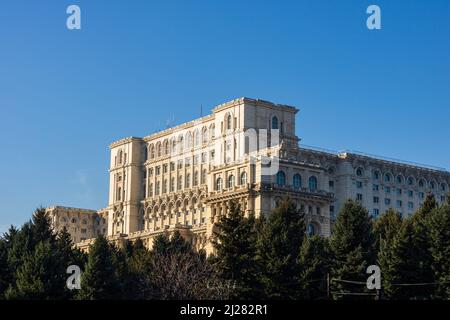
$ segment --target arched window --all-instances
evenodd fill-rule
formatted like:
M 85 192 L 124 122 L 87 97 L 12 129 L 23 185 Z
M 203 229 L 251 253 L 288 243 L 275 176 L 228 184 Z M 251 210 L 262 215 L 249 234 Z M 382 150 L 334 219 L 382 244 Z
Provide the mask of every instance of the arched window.
M 247 178 L 247 174 L 246 172 L 242 172 L 241 174 L 240 181 L 240 185 L 246 185 L 248 180 Z
M 228 178 L 227 187 L 229 188 L 233 188 L 235 183 L 235 180 L 234 175 L 230 175 Z
M 311 176 L 309 179 L 309 188 L 312 192 L 313 191 L 317 190 L 317 178 L 315 176 Z
M 357 168 L 356 173 L 357 176 L 361 177 L 363 175 L 363 171 L 362 168 Z
M 190 174 L 188 174 L 190 173 L 186 174 L 185 181 L 185 188 L 190 188 Z
M 294 188 L 299 189 L 300 189 L 302 184 L 301 179 L 301 175 L 299 174 L 295 174 L 293 177 L 293 182 Z
M 279 171 L 277 174 L 277 184 L 281 186 L 284 186 L 286 183 L 286 176 L 284 172 L 283 171 Z
M 314 225 L 310 223 L 310 225 L 309 223 L 307 229 L 307 233 L 310 237 L 311 236 L 316 234 L 316 231 Z
M 403 177 L 399 175 L 398 175 L 396 179 L 396 180 L 398 184 L 402 184 L 403 182 Z
M 201 184 L 205 184 L 206 182 L 207 176 L 207 172 L 205 168 L 202 172 L 201 179 Z
M 419 187 L 424 187 L 424 180 L 420 179 L 419 182 Z
M 388 173 L 387 172 L 384 176 L 384 181 L 387 182 L 391 182 L 392 178 L 391 180 L 391 175 Z
M 223 187 L 222 183 L 222 179 L 220 178 L 219 177 L 216 181 L 216 191 L 221 191 L 222 189 L 222 185 Z
M 441 191 L 446 191 L 446 184 L 445 183 L 441 183 Z
M 200 145 L 200 135 L 198 130 L 195 130 L 194 135 L 194 146 L 196 146 L 196 147 Z
M 202 143 L 205 144 L 208 142 L 208 132 L 206 127 L 203 127 L 202 132 Z
M 430 181 L 429 183 L 429 187 L 433 190 L 435 189 L 435 182 L 434 181 Z
M 275 116 L 272 117 L 272 122 L 271 129 L 279 129 L 279 125 L 278 118 Z
M 144 149 L 144 162 L 148 160 L 148 148 L 147 145 Z
M 150 159 L 154 159 L 155 157 L 155 149 L 153 143 L 150 147 Z
M 161 146 L 161 145 L 158 141 L 157 145 L 156 150 L 157 148 L 156 152 L 158 157 L 160 157 L 162 153 Z
M 169 144 L 167 140 L 164 142 L 164 153 L 165 155 L 169 155 L 170 154 L 169 149 Z
M 407 181 L 408 185 L 413 185 L 414 183 L 414 179 L 411 177 L 409 177 Z
M 119 163 L 120 164 L 121 164 L 123 160 L 123 153 L 121 149 L 119 152 L 119 161 L 118 159 Z
M 232 118 L 231 114 L 228 114 L 226 121 L 226 126 L 227 130 L 231 130 L 232 128 Z

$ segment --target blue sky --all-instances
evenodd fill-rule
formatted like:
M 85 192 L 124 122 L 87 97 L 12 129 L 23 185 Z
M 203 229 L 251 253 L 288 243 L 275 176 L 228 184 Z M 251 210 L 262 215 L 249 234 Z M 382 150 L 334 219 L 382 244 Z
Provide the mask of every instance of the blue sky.
M 49 1 L 3 0 L 0 5 L 0 133 L 3 141 L 0 156 L 0 232 L 11 224 L 20 225 L 29 218 L 36 207 L 57 204 L 98 209 L 106 206 L 108 183 L 108 145 L 117 139 L 128 136 L 144 136 L 169 124 L 179 123 L 198 117 L 201 104 L 205 112 L 216 105 L 241 96 L 263 99 L 297 106 L 301 110 L 297 117 L 297 133 L 305 144 L 339 150 L 349 149 L 450 168 L 450 0 L 382 1 L 311 1 L 219 1 Z M 82 30 L 70 32 L 66 27 L 66 7 L 71 4 L 80 5 L 82 13 Z M 379 4 L 382 14 L 382 30 L 371 31 L 366 28 L 366 8 L 371 4 Z

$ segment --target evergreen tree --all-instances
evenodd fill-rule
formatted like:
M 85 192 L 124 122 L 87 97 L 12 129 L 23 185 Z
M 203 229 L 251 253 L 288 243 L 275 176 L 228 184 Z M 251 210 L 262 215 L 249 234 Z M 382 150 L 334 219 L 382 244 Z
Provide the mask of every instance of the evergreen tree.
M 450 205 L 444 205 L 439 208 L 434 209 L 429 216 L 427 224 L 427 228 L 430 246 L 430 251 L 432 259 L 431 268 L 433 275 L 433 282 L 442 284 L 432 287 L 434 290 L 434 298 L 439 299 L 450 299 Z
M 415 258 L 413 261 L 416 272 L 416 278 L 415 282 L 429 283 L 433 282 L 433 278 L 432 263 L 433 259 L 430 250 L 431 244 L 428 235 L 428 230 L 427 221 L 432 212 L 439 206 L 432 194 L 428 194 L 424 202 L 418 211 L 417 210 L 411 218 L 412 222 L 413 237 L 410 245 L 413 251 Z M 427 299 L 433 292 L 434 288 L 430 286 L 414 286 L 416 287 L 411 287 L 409 291 L 412 297 L 419 299 Z
M 374 232 L 376 237 L 378 250 L 377 257 L 377 261 L 382 273 L 382 288 L 387 298 L 391 296 L 396 292 L 396 287 L 392 287 L 392 283 L 396 281 L 396 270 L 391 269 L 391 264 L 394 252 L 394 242 L 401 232 L 402 224 L 402 219 L 400 214 L 391 209 L 379 217 L 374 224 Z
M 399 299 L 404 300 L 416 298 L 416 288 L 412 286 L 400 286 L 397 284 L 411 284 L 419 282 L 417 278 L 418 269 L 416 269 L 417 263 L 417 258 L 415 255 L 415 249 L 412 245 L 414 237 L 414 230 L 412 221 L 409 219 L 403 221 L 401 229 L 399 233 L 394 239 L 392 246 L 391 253 L 386 254 L 382 271 L 382 276 L 386 279 L 383 281 L 385 285 L 384 289 L 387 297 L 390 299 Z
M 121 298 L 120 285 L 115 257 L 114 256 L 115 252 L 112 248 L 104 236 L 98 236 L 89 251 L 88 260 L 85 269 L 81 277 L 81 289 L 77 298 L 84 300 L 96 300 Z
M 171 237 L 169 243 L 168 247 L 168 251 L 171 253 L 188 253 L 193 251 L 192 245 L 186 241 L 185 241 L 178 230 L 176 230 Z
M 231 202 L 229 208 L 228 214 L 221 216 L 215 230 L 213 244 L 216 250 L 215 266 L 218 273 L 219 278 L 228 281 L 232 281 L 235 285 L 234 298 L 241 299 L 247 299 L 259 297 L 259 284 L 257 280 L 259 270 L 256 258 L 256 237 L 254 228 L 255 222 L 253 217 L 246 218 L 241 210 L 240 206 L 235 202 Z
M 365 285 L 354 285 L 340 281 L 352 281 L 365 282 L 367 277 L 366 271 L 368 266 L 373 264 L 375 260 L 374 247 L 375 243 L 374 238 L 371 218 L 366 209 L 356 202 L 352 200 L 347 200 L 344 204 L 337 218 L 334 233 L 331 239 L 331 248 L 334 256 L 334 260 L 332 270 L 332 275 L 337 281 L 332 283 L 333 290 L 340 293 L 355 292 L 363 292 L 365 289 Z M 335 295 L 336 299 L 342 295 Z
M 315 235 L 314 236 L 306 237 L 301 247 L 300 256 L 301 275 L 300 280 L 304 294 L 304 298 L 309 300 L 326 298 L 327 292 L 327 275 L 330 271 L 331 261 L 330 256 L 329 239 Z
M 15 285 L 9 287 L 6 294 L 7 299 L 27 299 L 49 300 L 62 299 L 66 297 L 65 292 L 66 284 L 65 286 L 66 276 L 65 269 L 60 262 L 60 258 L 49 241 L 41 241 L 36 245 L 35 250 L 26 253 L 21 264 L 16 273 L 16 278 Z
M 299 256 L 305 232 L 304 214 L 296 209 L 295 203 L 288 199 L 283 199 L 277 208 L 270 213 L 259 234 L 258 239 L 258 254 L 263 267 L 262 278 L 265 294 L 270 299 L 297 299 L 303 297 L 301 290 Z
M 169 236 L 168 235 L 164 233 L 156 236 L 153 241 L 152 251 L 155 252 L 161 253 L 162 254 L 166 253 L 169 248 L 170 242 Z
M 52 246 L 56 240 L 56 236 L 53 231 L 50 219 L 46 213 L 44 208 L 41 207 L 36 210 L 33 215 L 32 222 L 33 239 L 35 245 L 41 242 L 45 241 L 49 241 Z

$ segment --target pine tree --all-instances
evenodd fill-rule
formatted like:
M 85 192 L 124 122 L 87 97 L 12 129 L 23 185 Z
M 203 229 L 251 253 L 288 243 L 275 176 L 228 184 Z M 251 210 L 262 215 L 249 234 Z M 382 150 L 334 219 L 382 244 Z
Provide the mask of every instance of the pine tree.
M 169 236 L 168 235 L 164 233 L 159 235 L 154 238 L 153 243 L 152 250 L 153 252 L 157 252 L 162 254 L 166 253 L 169 248 L 170 242 Z
M 231 202 L 229 208 L 227 215 L 221 216 L 215 230 L 213 244 L 215 248 L 216 252 L 215 266 L 217 270 L 219 278 L 228 281 L 232 281 L 235 285 L 234 298 L 239 299 L 244 299 L 257 298 L 259 294 L 259 285 L 257 280 L 258 274 L 258 266 L 256 262 L 256 247 L 254 229 L 254 221 L 253 217 L 245 218 L 240 206 L 235 202 Z
M 399 233 L 394 239 L 392 246 L 392 252 L 388 255 L 385 256 L 386 260 L 384 264 L 384 269 L 382 269 L 385 286 L 386 296 L 391 299 L 399 299 L 404 300 L 417 298 L 416 295 L 416 288 L 411 286 L 399 286 L 399 284 L 411 284 L 419 282 L 417 278 L 418 270 L 416 269 L 417 263 L 417 258 L 415 255 L 415 249 L 412 245 L 414 237 L 414 230 L 412 221 L 409 219 L 403 221 L 401 229 Z
M 431 267 L 433 258 L 432 258 L 430 250 L 431 245 L 427 230 L 428 230 L 427 221 L 432 212 L 439 206 L 432 194 L 428 194 L 424 202 L 418 211 L 415 212 L 411 218 L 412 223 L 413 235 L 412 241 L 410 244 L 413 251 L 413 255 L 417 258 L 413 261 L 416 271 L 416 278 L 415 282 L 429 283 L 433 282 L 433 272 Z M 410 288 L 410 295 L 417 299 L 427 299 L 432 293 L 434 288 L 430 286 L 416 286 Z
M 394 253 L 393 248 L 395 239 L 399 236 L 402 226 L 402 219 L 400 214 L 391 209 L 380 216 L 378 220 L 374 223 L 374 231 L 377 242 L 377 262 L 382 272 L 382 287 L 385 295 L 388 297 L 392 296 L 396 292 L 396 287 L 392 287 L 392 283 L 396 281 L 396 270 L 392 270 L 390 266 Z
M 366 270 L 368 266 L 373 264 L 375 260 L 374 247 L 375 243 L 374 238 L 371 218 L 366 209 L 356 202 L 352 200 L 348 200 L 344 204 L 337 218 L 334 233 L 331 239 L 331 248 L 333 253 L 334 259 L 332 270 L 332 276 L 337 280 L 332 283 L 333 290 L 340 293 L 355 292 L 361 292 L 365 291 L 365 285 L 354 285 L 342 282 L 341 280 L 348 281 L 352 281 L 365 282 L 367 277 Z M 334 298 L 341 297 L 337 293 Z
M 114 252 L 105 237 L 99 235 L 91 247 L 89 252 L 88 259 L 85 269 L 81 277 L 81 289 L 77 298 L 84 300 L 95 300 L 121 298 L 120 285 Z
M 33 213 L 32 223 L 33 239 L 35 244 L 38 244 L 39 242 L 48 241 L 52 244 L 56 241 L 56 236 L 53 232 L 50 219 L 46 213 L 44 208 L 39 208 Z
M 49 300 L 62 299 L 66 297 L 65 292 L 66 271 L 60 263 L 60 258 L 49 241 L 41 241 L 36 245 L 35 250 L 26 253 L 21 264 L 16 273 L 16 280 L 14 285 L 9 287 L 6 294 L 7 299 L 28 299 Z
M 439 208 L 434 209 L 430 214 L 427 223 L 427 232 L 429 239 L 430 247 L 430 251 L 432 259 L 431 265 L 431 269 L 433 273 L 433 282 L 442 284 L 433 287 L 434 295 L 432 296 L 436 299 L 450 299 L 450 205 L 444 205 Z
M 305 231 L 304 214 L 296 209 L 295 203 L 288 199 L 283 199 L 277 208 L 270 213 L 259 234 L 258 239 L 258 254 L 263 267 L 262 278 L 265 294 L 270 299 L 297 299 L 303 297 L 301 290 L 299 257 L 303 239 L 305 235 Z
M 330 271 L 331 261 L 330 256 L 329 239 L 314 235 L 305 238 L 301 248 L 299 261 L 301 268 L 301 273 L 300 282 L 302 286 L 302 290 L 304 293 L 304 298 L 309 300 L 326 298 L 327 293 L 326 288 L 327 275 Z

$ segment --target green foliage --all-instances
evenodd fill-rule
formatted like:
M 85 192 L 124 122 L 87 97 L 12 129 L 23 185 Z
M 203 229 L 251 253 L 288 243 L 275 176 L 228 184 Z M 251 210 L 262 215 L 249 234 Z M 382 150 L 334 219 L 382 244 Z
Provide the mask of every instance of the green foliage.
M 315 235 L 314 236 L 306 237 L 302 245 L 300 253 L 299 261 L 301 268 L 300 284 L 302 285 L 302 290 L 304 295 L 302 298 L 309 300 L 325 299 L 327 295 L 327 275 L 330 271 L 331 263 L 331 256 L 329 240 L 326 238 Z
M 249 299 L 258 297 L 259 293 L 259 285 L 257 278 L 259 273 L 258 266 L 256 259 L 255 222 L 253 217 L 245 218 L 243 213 L 237 203 L 231 201 L 228 214 L 221 216 L 215 230 L 213 244 L 216 250 L 216 258 L 214 266 L 220 279 L 233 282 L 235 286 L 233 294 L 233 298 L 240 299 Z
M 381 215 L 374 225 L 374 231 L 377 242 L 378 251 L 377 260 L 378 265 L 382 271 L 382 282 L 385 295 L 389 297 L 393 295 L 396 289 L 391 284 L 397 280 L 395 271 L 392 267 L 391 263 L 394 256 L 394 242 L 401 230 L 402 226 L 402 219 L 400 215 L 393 210 L 390 210 Z
M 262 225 L 258 236 L 257 247 L 260 261 L 263 265 L 261 277 L 264 287 L 266 297 L 273 299 L 298 299 L 303 295 L 299 279 L 301 270 L 299 263 L 299 258 L 300 250 L 305 233 L 304 214 L 296 209 L 295 203 L 288 199 L 284 199 L 277 208 L 272 211 L 267 218 L 266 222 Z
M 431 269 L 433 276 L 433 281 L 441 284 L 434 287 L 434 298 L 439 299 L 450 299 L 450 205 L 445 205 L 439 208 L 435 208 L 429 215 L 427 222 L 427 233 L 429 240 L 430 247 L 429 248 L 431 256 Z
M 89 251 L 88 260 L 85 269 L 81 277 L 81 289 L 79 293 L 78 298 L 82 300 L 91 300 L 116 299 L 121 297 L 120 287 L 120 281 L 117 268 L 116 251 L 108 242 L 104 236 L 98 236 Z
M 367 267 L 375 262 L 375 244 L 371 218 L 365 208 L 355 201 L 347 200 L 344 204 L 337 218 L 334 233 L 331 239 L 331 247 L 334 257 L 332 272 L 333 277 L 339 280 L 366 281 L 367 277 L 366 272 Z M 366 289 L 358 285 L 354 285 L 341 282 L 333 283 L 334 291 L 341 292 L 362 292 Z M 336 299 L 339 296 L 335 295 Z

